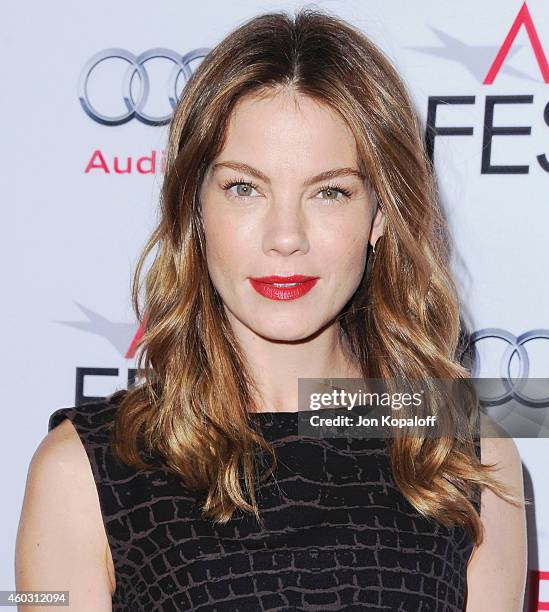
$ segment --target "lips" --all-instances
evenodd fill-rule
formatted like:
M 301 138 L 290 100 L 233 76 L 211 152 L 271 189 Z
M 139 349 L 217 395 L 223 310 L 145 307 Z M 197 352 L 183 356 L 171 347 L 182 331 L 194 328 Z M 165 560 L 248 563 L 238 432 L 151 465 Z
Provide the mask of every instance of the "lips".
M 259 294 L 270 299 L 279 301 L 282 300 L 293 300 L 303 296 L 311 290 L 317 282 L 319 277 L 300 275 L 283 276 L 273 275 L 272 276 L 251 278 L 249 279 L 252 286 Z
M 319 277 L 311 276 L 299 275 L 285 276 L 271 275 L 273 276 L 261 277 L 255 277 L 252 279 L 257 281 L 270 284 L 279 283 L 295 283 L 304 282 L 315 279 Z

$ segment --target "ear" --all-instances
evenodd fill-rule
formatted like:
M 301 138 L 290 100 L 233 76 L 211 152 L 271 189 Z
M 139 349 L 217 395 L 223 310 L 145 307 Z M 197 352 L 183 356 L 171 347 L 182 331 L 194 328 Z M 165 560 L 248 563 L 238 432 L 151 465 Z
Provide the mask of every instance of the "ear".
M 383 212 L 382 207 L 378 204 L 377 209 L 374 218 L 370 234 L 370 243 L 374 246 L 381 235 L 383 234 L 385 226 L 385 216 Z

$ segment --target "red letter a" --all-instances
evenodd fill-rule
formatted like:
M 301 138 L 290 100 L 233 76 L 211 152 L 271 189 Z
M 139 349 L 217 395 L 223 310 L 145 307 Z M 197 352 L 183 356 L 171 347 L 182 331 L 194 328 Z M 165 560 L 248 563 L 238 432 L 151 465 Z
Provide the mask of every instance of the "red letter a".
M 106 173 L 111 173 L 101 151 L 99 150 L 95 150 L 85 170 L 85 173 L 89 173 L 92 169 L 98 169 L 102 170 Z
M 549 65 L 546 58 L 529 11 L 525 1 L 516 17 L 483 82 L 483 84 L 492 84 L 517 35 L 520 28 L 523 23 L 526 30 L 545 83 L 549 83 Z

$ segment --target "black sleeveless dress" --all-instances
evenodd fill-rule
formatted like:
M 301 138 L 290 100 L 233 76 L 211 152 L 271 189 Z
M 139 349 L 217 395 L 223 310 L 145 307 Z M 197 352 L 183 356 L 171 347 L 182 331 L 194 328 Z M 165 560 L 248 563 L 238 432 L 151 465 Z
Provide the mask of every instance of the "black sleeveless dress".
M 392 479 L 384 439 L 329 438 L 317 439 L 297 436 L 297 413 L 254 413 L 265 438 L 274 442 L 278 460 L 278 470 L 259 487 L 258 501 L 264 521 L 263 528 L 246 512 L 237 513 L 225 526 L 200 518 L 198 496 L 184 487 L 159 458 L 153 457 L 154 470 L 138 472 L 116 461 L 108 446 L 108 434 L 117 406 L 118 393 L 106 399 L 55 411 L 49 416 L 48 431 L 68 417 L 78 432 L 91 464 L 116 575 L 116 590 L 111 600 L 114 612 L 182 611 L 220 612 L 292 610 L 345 611 L 382 610 L 389 612 L 463 612 L 465 604 L 467 564 L 474 544 L 462 527 L 447 528 L 421 516 L 402 495 Z M 480 499 L 474 498 L 475 509 L 480 513 Z

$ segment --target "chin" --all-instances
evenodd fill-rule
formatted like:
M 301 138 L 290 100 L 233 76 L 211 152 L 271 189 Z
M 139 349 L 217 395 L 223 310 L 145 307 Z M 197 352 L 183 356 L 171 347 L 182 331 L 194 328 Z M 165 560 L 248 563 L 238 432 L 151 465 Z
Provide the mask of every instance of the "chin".
M 268 325 L 263 321 L 261 325 L 251 326 L 251 329 L 260 336 L 272 341 L 288 342 L 304 340 L 314 334 L 317 328 L 310 325 L 304 326 L 302 320 L 289 323 L 286 320 L 282 322 L 271 321 Z

